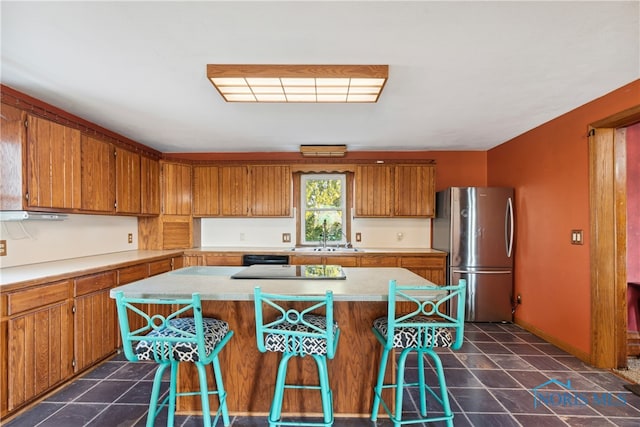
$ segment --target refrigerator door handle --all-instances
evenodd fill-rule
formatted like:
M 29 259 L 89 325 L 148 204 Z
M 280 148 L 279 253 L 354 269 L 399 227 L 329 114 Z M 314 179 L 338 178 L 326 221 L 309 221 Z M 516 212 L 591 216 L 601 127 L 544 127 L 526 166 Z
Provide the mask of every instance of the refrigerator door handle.
M 468 274 L 509 274 L 513 273 L 509 270 L 490 271 L 482 270 L 484 271 L 479 271 L 459 270 L 454 270 L 451 272 L 455 273 Z
M 507 206 L 505 214 L 505 243 L 507 256 L 510 258 L 512 256 L 513 244 L 514 233 L 513 208 L 513 202 L 511 196 L 507 200 Z

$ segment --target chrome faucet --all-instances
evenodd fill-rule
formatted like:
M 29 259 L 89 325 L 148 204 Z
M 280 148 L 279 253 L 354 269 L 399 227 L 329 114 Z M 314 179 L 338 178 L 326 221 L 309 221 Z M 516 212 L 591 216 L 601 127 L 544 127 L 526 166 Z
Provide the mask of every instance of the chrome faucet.
M 327 221 L 326 218 L 323 222 L 323 231 L 322 236 L 323 244 L 322 246 L 324 250 L 326 248 L 327 238 Z

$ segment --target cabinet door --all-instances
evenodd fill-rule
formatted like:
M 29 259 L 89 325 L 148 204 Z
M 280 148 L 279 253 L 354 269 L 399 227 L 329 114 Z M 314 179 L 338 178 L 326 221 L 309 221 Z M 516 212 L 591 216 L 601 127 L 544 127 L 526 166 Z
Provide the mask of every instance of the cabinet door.
M 406 268 L 432 282 L 439 285 L 446 285 L 446 254 L 441 255 L 413 256 L 405 256 L 400 258 L 400 266 Z
M 78 297 L 75 301 L 75 354 L 76 362 L 75 371 L 79 372 L 101 360 L 114 352 L 116 347 L 117 320 L 115 302 L 109 295 L 110 289 L 106 289 Z
M 136 153 L 126 150 L 120 148 L 116 148 L 116 156 L 115 160 L 116 174 L 116 212 L 136 214 L 141 213 L 141 168 L 140 155 Z
M 103 273 L 93 274 L 75 279 L 75 303 L 74 326 L 76 372 L 81 371 L 114 352 L 116 348 L 117 323 L 115 301 L 109 297 L 110 289 L 117 284 L 117 271 L 108 271 Z
M 113 146 L 109 143 L 83 134 L 82 139 L 82 147 L 81 151 L 82 157 L 81 165 L 82 207 L 83 210 L 102 212 L 115 212 L 115 159 Z
M 140 158 L 140 166 L 141 182 L 140 186 L 141 198 L 141 206 L 140 213 L 148 215 L 156 215 L 160 213 L 160 166 L 159 161 L 151 159 L 142 155 Z
M 0 210 L 20 210 L 24 208 L 23 202 L 26 190 L 26 177 L 25 173 L 26 159 L 25 147 L 23 143 L 26 129 L 25 124 L 25 114 L 22 110 L 6 104 L 2 104 L 0 118 L 0 157 L 1 161 L 0 174 Z
M 392 185 L 392 166 L 384 165 L 360 165 L 356 167 L 355 180 L 355 215 L 362 217 L 388 217 L 392 215 L 393 190 Z
M 81 197 L 81 135 L 80 131 L 43 119 L 27 115 L 27 141 L 28 207 L 37 207 L 71 209 L 78 209 L 82 208 Z
M 290 265 L 316 265 L 323 264 L 325 260 L 323 256 L 311 255 L 294 255 L 290 257 Z
M 395 170 L 395 183 L 394 216 L 420 217 L 434 217 L 435 187 L 435 169 L 433 165 L 396 165 Z
M 208 253 L 204 255 L 204 265 L 211 266 L 242 266 L 242 255 L 238 254 L 237 255 L 223 254 L 212 253 Z
M 249 199 L 248 170 L 246 166 L 225 166 L 220 168 L 220 192 L 221 214 L 224 216 L 247 216 L 249 213 Z
M 291 169 L 289 166 L 258 165 L 260 166 L 250 166 L 251 181 L 251 215 L 272 217 L 281 216 L 290 216 L 291 212 L 291 194 L 292 190 Z
M 70 377 L 73 373 L 73 344 L 71 312 L 72 306 L 71 301 L 63 301 L 50 306 L 34 310 L 22 315 L 13 317 L 7 321 L 8 368 L 8 410 L 10 411 L 46 392 Z
M 162 179 L 163 213 L 169 215 L 190 215 L 192 210 L 191 204 L 192 198 L 191 165 L 176 163 L 162 163 Z
M 193 216 L 217 216 L 220 214 L 219 193 L 219 168 L 215 166 L 193 166 Z

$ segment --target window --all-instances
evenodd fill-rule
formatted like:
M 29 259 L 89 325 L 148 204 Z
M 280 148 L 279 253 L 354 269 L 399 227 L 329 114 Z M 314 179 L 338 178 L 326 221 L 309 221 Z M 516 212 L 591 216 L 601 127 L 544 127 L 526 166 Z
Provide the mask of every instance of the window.
M 346 220 L 347 216 L 346 209 L 346 188 L 346 174 L 302 174 L 301 179 L 301 204 L 301 244 L 323 244 L 327 243 L 338 244 L 346 244 Z

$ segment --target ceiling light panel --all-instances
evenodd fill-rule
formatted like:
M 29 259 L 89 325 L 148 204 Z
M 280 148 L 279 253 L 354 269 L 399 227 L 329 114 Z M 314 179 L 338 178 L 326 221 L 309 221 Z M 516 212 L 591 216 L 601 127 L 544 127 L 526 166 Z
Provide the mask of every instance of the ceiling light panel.
M 207 69 L 207 76 L 219 92 L 227 102 L 297 102 L 301 103 L 334 102 L 375 103 L 379 98 L 388 76 L 388 65 L 228 65 L 208 64 Z

